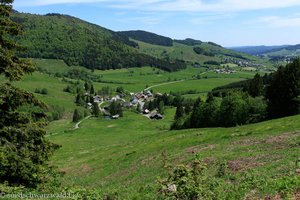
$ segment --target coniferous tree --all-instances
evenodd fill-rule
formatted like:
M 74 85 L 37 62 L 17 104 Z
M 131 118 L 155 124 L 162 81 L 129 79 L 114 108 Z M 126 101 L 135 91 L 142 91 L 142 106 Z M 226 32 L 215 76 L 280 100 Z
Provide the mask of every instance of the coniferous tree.
M 87 81 L 85 81 L 84 86 L 86 92 L 90 91 L 89 90 L 89 85 Z
M 270 118 L 275 118 L 298 114 L 300 110 L 300 59 L 298 58 L 289 64 L 285 67 L 281 67 L 272 75 L 271 82 L 266 92 L 266 98 L 268 101 L 268 113 Z
M 93 104 L 93 108 L 92 113 L 95 117 L 99 117 L 100 115 L 100 111 L 98 103 L 94 102 Z
M 95 92 L 93 84 L 91 84 L 90 88 L 91 86 L 90 90 L 90 94 L 93 95 L 94 95 Z
M 184 113 L 184 110 L 182 106 L 181 105 L 177 107 L 176 110 L 175 116 L 174 119 L 176 120 L 182 117 L 183 117 Z
M 81 118 L 80 114 L 78 109 L 75 109 L 73 115 L 73 122 L 78 122 Z
M 7 82 L 0 85 L 0 175 L 0 182 L 6 182 L 12 185 L 21 185 L 29 187 L 36 187 L 39 183 L 43 183 L 51 170 L 47 162 L 52 154 L 59 146 L 52 143 L 45 138 L 46 132 L 44 128 L 46 124 L 45 121 L 45 114 L 43 110 L 47 106 L 35 98 L 33 94 L 17 88 Z M 13 0 L 0 0 L 0 7 L 0 75 L 4 75 L 10 81 L 15 81 L 20 80 L 23 75 L 34 71 L 34 67 L 26 60 L 18 58 L 15 53 L 21 49 L 15 42 L 13 38 L 21 34 L 18 24 L 11 21 L 10 16 L 12 9 Z M 39 111 L 23 111 L 19 108 L 30 105 L 40 108 Z
M 160 114 L 164 114 L 164 102 L 162 101 L 160 101 L 158 107 L 158 111 Z
M 249 83 L 248 89 L 248 93 L 253 97 L 261 96 L 263 93 L 263 80 L 261 76 L 257 73 L 254 77 Z

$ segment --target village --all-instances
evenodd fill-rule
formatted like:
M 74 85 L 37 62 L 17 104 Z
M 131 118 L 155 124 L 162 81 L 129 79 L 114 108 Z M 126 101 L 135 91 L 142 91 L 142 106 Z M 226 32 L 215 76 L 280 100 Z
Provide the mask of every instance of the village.
M 150 119 L 154 119 L 158 120 L 163 119 L 163 115 L 156 109 L 151 110 L 153 109 L 146 108 L 145 103 L 148 102 L 153 101 L 156 97 L 160 97 L 163 95 L 160 93 L 156 93 L 154 96 L 150 90 L 145 90 L 140 92 L 134 93 L 130 92 L 129 94 L 115 94 L 117 95 L 111 97 L 107 96 L 97 95 L 93 96 L 93 100 L 94 104 L 90 103 L 91 102 L 87 103 L 87 107 L 92 110 L 93 105 L 98 105 L 100 111 L 106 119 L 117 119 L 121 117 L 120 114 L 118 114 L 112 115 L 109 110 L 109 105 L 113 103 L 119 103 L 119 105 L 123 108 L 135 110 L 139 113 L 146 117 Z

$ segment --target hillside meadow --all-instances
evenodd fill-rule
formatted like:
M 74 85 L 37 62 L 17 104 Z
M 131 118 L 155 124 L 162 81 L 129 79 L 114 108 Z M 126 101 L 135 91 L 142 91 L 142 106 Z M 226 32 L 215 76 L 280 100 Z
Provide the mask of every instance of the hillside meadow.
M 227 162 L 228 168 L 226 176 L 219 179 L 220 183 L 225 184 L 229 178 L 235 180 L 232 184 L 236 190 L 231 194 L 238 200 L 250 195 L 249 199 L 257 199 L 275 195 L 280 192 L 289 194 L 299 188 L 299 175 L 295 173 L 296 168 L 295 163 L 300 153 L 299 143 L 300 139 L 300 116 L 292 117 L 239 127 L 227 128 L 196 129 L 177 131 L 169 131 L 169 126 L 174 114 L 174 109 L 167 109 L 165 119 L 161 121 L 152 121 L 143 116 L 130 111 L 126 111 L 123 118 L 116 120 L 98 119 L 94 118 L 84 121 L 77 130 L 71 130 L 74 124 L 59 121 L 51 124 L 48 128 L 50 140 L 63 146 L 55 154 L 51 162 L 59 167 L 60 171 L 65 174 L 63 178 L 63 186 L 94 188 L 103 194 L 108 193 L 117 193 L 120 199 L 132 199 L 142 197 L 146 199 L 156 199 L 158 177 L 167 177 L 167 171 L 164 165 L 169 164 L 173 167 L 179 164 L 188 163 L 197 155 L 207 166 L 210 175 L 216 174 L 220 163 Z M 243 183 L 241 178 L 246 175 L 252 177 L 250 183 Z M 219 192 L 227 189 L 223 186 Z
M 219 86 L 253 77 L 256 72 L 240 71 L 234 74 L 217 74 L 202 68 L 195 68 L 189 67 L 185 70 L 172 73 L 166 72 L 148 67 L 102 71 L 96 70 L 92 72 L 81 67 L 69 67 L 59 60 L 34 60 L 38 68 L 48 69 L 50 73 L 36 72 L 27 76 L 20 82 L 14 84 L 33 93 L 36 88 L 47 88 L 48 94 L 34 94 L 41 100 L 50 105 L 59 105 L 64 107 L 66 114 L 63 119 L 51 122 L 47 128 L 47 137 L 53 142 L 62 146 L 53 156 L 50 163 L 57 166 L 62 175 L 62 188 L 84 188 L 95 191 L 101 195 L 110 194 L 117 195 L 119 199 L 157 199 L 159 195 L 159 180 L 168 176 L 167 165 L 172 168 L 180 164 L 188 164 L 197 156 L 206 165 L 208 178 L 217 180 L 218 185 L 215 189 L 216 194 L 224 194 L 224 199 L 262 199 L 268 197 L 274 197 L 279 194 L 287 199 L 293 199 L 300 188 L 300 180 L 296 170 L 296 162 L 300 154 L 299 142 L 300 138 L 300 115 L 296 116 L 249 125 L 230 128 L 211 128 L 170 131 L 170 126 L 174 119 L 175 108 L 166 108 L 163 120 L 151 120 L 131 110 L 124 110 L 124 117 L 117 120 L 110 120 L 103 118 L 91 118 L 82 122 L 78 129 L 74 129 L 75 124 L 71 122 L 71 114 L 76 107 L 74 94 L 63 92 L 63 89 L 69 84 L 62 78 L 56 77 L 55 73 L 65 73 L 74 68 L 87 71 L 95 75 L 100 75 L 103 82 L 94 82 L 95 90 L 108 86 L 114 89 L 121 86 L 128 91 L 136 92 L 152 86 L 155 92 L 182 92 L 190 90 L 196 90 L 197 94 L 186 94 L 185 97 L 194 99 L 200 96 L 204 98 L 207 91 Z M 222 163 L 226 163 L 226 174 L 222 177 L 216 177 Z M 200 79 L 192 79 L 199 74 Z M 233 191 L 228 194 L 227 190 Z

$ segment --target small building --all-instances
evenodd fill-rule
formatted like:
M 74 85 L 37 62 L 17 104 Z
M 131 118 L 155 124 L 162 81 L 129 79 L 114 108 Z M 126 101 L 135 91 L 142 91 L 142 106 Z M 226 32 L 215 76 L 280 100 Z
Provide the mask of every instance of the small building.
M 138 99 L 134 99 L 134 101 L 133 99 L 131 103 L 134 105 L 138 104 Z
M 147 109 L 146 108 L 143 112 L 143 114 L 149 114 L 151 112 Z
M 93 100 L 95 103 L 98 103 L 103 100 L 102 99 L 99 95 L 96 96 L 95 97 L 94 95 Z
M 155 119 L 160 120 L 158 119 L 163 119 L 163 116 L 159 113 L 156 111 L 152 112 L 150 115 L 150 119 Z
M 119 119 L 120 116 L 118 114 L 110 117 L 113 119 Z
M 152 97 L 154 95 L 151 93 L 152 92 L 148 90 L 146 93 L 147 97 Z
M 123 107 L 127 108 L 131 108 L 133 106 L 132 103 L 128 102 L 124 102 L 123 105 Z

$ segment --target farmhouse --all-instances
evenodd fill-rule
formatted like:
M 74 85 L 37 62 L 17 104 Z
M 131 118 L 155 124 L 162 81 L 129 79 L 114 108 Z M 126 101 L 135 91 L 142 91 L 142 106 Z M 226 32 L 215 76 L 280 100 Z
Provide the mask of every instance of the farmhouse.
M 151 112 L 147 109 L 146 108 L 143 112 L 143 114 L 149 114 Z
M 132 103 L 128 102 L 124 102 L 123 105 L 123 107 L 127 108 L 131 108 L 133 106 Z
M 117 115 L 115 115 L 110 118 L 114 119 L 117 119 L 121 116 Z
M 99 95 L 97 95 L 93 97 L 93 101 L 96 103 L 98 103 L 102 101 L 103 101 L 103 97 L 102 99 Z
M 159 113 L 157 111 L 153 111 L 150 115 L 150 119 L 155 119 L 160 120 L 158 119 L 163 119 L 163 116 Z

